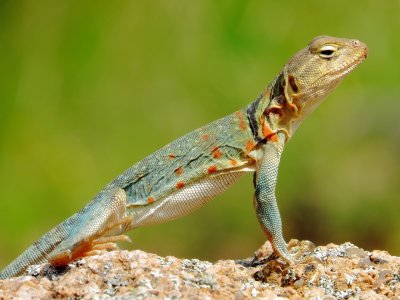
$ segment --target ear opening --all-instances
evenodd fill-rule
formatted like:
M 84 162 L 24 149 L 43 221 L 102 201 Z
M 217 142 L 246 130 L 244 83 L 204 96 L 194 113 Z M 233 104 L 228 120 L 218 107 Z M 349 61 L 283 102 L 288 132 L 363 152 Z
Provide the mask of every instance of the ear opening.
M 297 94 L 299 89 L 298 88 L 297 84 L 296 84 L 294 76 L 290 75 L 288 77 L 288 82 L 293 92 Z

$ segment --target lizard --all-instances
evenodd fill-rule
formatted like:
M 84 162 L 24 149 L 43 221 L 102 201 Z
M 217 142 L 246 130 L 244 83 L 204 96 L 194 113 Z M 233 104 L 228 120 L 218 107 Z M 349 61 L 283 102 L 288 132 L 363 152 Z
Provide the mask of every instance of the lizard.
M 282 231 L 282 223 L 275 193 L 280 157 L 286 143 L 293 135 L 301 123 L 341 81 L 341 80 L 367 57 L 368 49 L 364 43 L 358 40 L 325 36 L 317 36 L 306 47 L 295 54 L 284 66 L 280 72 L 257 98 L 247 106 L 181 137 L 146 157 L 129 168 L 110 182 L 82 209 L 44 235 L 0 272 L 0 279 L 23 274 L 29 265 L 49 262 L 52 266 L 64 266 L 78 258 L 96 254 L 103 250 L 110 250 L 118 248 L 116 242 L 130 240 L 122 233 L 135 228 L 162 223 L 189 214 L 226 190 L 244 174 L 253 171 L 254 195 L 253 202 L 258 220 L 276 255 L 289 264 L 293 264 L 299 261 L 288 250 Z

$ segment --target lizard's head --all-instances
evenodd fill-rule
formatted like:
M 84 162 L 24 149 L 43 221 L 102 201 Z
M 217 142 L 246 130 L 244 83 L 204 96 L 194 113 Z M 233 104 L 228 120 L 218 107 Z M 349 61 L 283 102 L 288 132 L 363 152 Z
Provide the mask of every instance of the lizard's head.
M 301 50 L 292 57 L 284 67 L 271 88 L 272 90 L 270 107 L 278 107 L 283 108 L 280 104 L 272 102 L 286 102 L 286 110 L 285 117 L 281 118 L 279 122 L 282 126 L 285 122 L 289 137 L 306 116 L 315 109 L 318 105 L 340 82 L 344 77 L 366 58 L 368 50 L 365 44 L 357 40 L 348 39 L 325 36 L 321 36 L 313 39 L 307 47 Z M 287 109 L 290 108 L 291 114 Z
M 294 55 L 285 66 L 283 72 L 285 80 L 285 93 L 286 99 L 294 101 L 299 105 L 303 112 L 312 111 L 319 103 L 324 98 L 337 86 L 344 77 L 366 58 L 368 51 L 367 45 L 357 40 L 325 36 L 321 36 L 313 39 L 308 46 Z

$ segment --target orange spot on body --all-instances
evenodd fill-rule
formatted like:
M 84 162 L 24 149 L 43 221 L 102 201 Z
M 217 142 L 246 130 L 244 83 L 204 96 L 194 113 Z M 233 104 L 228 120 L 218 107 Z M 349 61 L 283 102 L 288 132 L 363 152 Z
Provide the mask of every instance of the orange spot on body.
M 231 165 L 234 166 L 238 164 L 237 160 L 233 159 L 231 159 L 230 162 Z
M 248 140 L 246 143 L 246 149 L 249 153 L 255 146 L 255 143 L 251 140 Z
M 274 141 L 272 142 L 277 142 L 278 141 L 278 137 L 277 134 L 273 134 L 269 136 L 269 140 Z
M 217 146 L 213 148 L 212 151 L 213 157 L 217 159 L 221 157 L 222 155 L 222 153 Z
M 263 133 L 264 137 L 267 137 L 275 133 L 264 123 L 263 126 Z
M 247 129 L 247 125 L 244 119 L 243 113 L 240 111 L 238 111 L 235 113 L 239 120 L 239 128 L 243 131 Z
M 183 188 L 185 185 L 185 183 L 181 181 L 180 181 L 176 183 L 176 188 L 179 189 Z
M 175 171 L 174 171 L 177 175 L 181 175 L 183 172 L 183 168 L 181 167 L 177 167 L 179 168 L 175 169 Z
M 263 134 L 265 138 L 274 142 L 277 142 L 278 138 L 277 139 L 277 134 L 270 129 L 268 125 L 263 124 Z
M 208 141 L 209 139 L 209 134 L 203 134 L 201 137 L 202 140 L 204 141 Z
M 154 202 L 156 200 L 152 197 L 148 197 L 147 199 L 147 203 L 150 204 Z
M 168 156 L 169 159 L 171 160 L 177 157 L 173 154 L 171 152 Z
M 213 165 L 209 167 L 207 171 L 208 171 L 209 175 L 210 174 L 217 172 L 217 167 L 214 165 Z

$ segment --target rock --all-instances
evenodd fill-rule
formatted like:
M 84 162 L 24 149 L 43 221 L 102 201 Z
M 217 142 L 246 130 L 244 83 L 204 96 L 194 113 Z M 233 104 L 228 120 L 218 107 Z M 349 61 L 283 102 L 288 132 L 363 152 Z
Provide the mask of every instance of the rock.
M 365 251 L 349 243 L 338 245 L 331 244 L 314 248 L 309 242 L 290 241 L 291 253 L 300 253 L 308 258 L 303 262 L 290 266 L 274 257 L 269 242 L 256 252 L 255 258 L 235 261 L 231 260 L 221 260 L 213 263 L 196 259 L 179 259 L 171 256 L 163 257 L 137 250 L 133 251 L 114 251 L 78 260 L 65 268 L 54 268 L 48 265 L 33 266 L 28 269 L 27 275 L 8 279 L 0 280 L 0 299 L 49 299 L 53 298 L 86 299 L 154 299 L 158 298 L 173 299 L 233 299 L 237 300 L 253 298 L 272 299 L 299 299 L 304 298 L 343 299 L 355 297 L 361 299 L 380 299 L 400 297 L 400 258 L 391 256 L 385 251 Z

